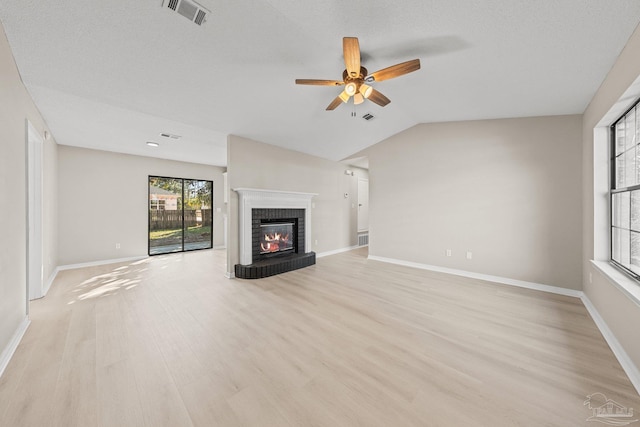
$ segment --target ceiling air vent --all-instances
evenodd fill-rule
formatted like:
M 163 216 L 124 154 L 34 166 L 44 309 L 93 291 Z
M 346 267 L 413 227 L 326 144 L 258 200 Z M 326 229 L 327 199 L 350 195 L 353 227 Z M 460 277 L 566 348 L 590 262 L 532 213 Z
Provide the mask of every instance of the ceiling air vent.
M 207 17 L 210 12 L 196 2 L 189 0 L 165 0 L 165 6 L 190 20 L 198 25 L 201 25 L 205 22 Z
M 181 138 L 181 137 L 182 136 L 168 133 L 161 133 L 160 136 L 167 138 L 169 138 L 177 140 Z
M 372 120 L 374 117 L 371 113 L 367 113 L 363 115 L 362 118 L 368 121 Z

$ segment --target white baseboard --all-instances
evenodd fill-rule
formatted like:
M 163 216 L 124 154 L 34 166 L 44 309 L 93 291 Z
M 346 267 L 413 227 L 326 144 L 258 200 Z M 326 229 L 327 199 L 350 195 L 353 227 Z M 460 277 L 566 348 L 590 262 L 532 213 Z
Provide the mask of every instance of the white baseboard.
M 357 246 L 352 246 L 348 247 L 320 253 L 316 253 L 316 258 L 320 258 L 345 252 L 346 252 L 357 249 L 362 247 L 364 246 L 359 246 L 355 245 Z
M 26 316 L 19 325 L 8 344 L 7 345 L 0 355 L 0 378 L 4 372 L 17 348 L 27 329 L 30 323 L 30 319 Z
M 125 262 L 130 262 L 137 261 L 143 259 L 148 258 L 148 255 L 114 259 L 105 260 L 74 264 L 62 265 L 57 268 L 58 271 L 88 267 L 104 265 Z
M 395 259 L 369 255 L 367 259 L 410 267 L 444 273 L 465 277 L 493 282 L 530 289 L 579 298 L 583 295 L 582 291 L 525 281 L 497 276 L 490 275 L 442 267 L 425 264 L 406 261 Z
M 587 296 L 583 293 L 581 296 L 581 300 L 611 349 L 625 372 L 638 393 L 640 394 L 640 371 L 633 362 L 595 307 Z
M 445 273 L 520 287 L 573 297 L 580 298 L 591 317 L 605 339 L 610 348 L 626 374 L 637 391 L 640 395 L 640 370 L 633 362 L 588 297 L 581 291 L 536 283 L 482 274 L 418 263 L 388 258 L 369 255 L 367 259 L 421 269 Z

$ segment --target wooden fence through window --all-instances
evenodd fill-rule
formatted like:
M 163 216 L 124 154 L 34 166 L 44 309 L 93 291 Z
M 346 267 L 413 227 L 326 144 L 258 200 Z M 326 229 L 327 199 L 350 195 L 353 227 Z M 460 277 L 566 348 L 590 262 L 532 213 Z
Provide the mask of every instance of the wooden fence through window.
M 180 229 L 182 226 L 182 210 L 150 210 L 150 222 L 149 220 L 150 230 L 161 230 Z M 205 226 L 211 226 L 212 222 L 212 209 L 200 209 L 196 210 L 184 210 L 184 227 L 191 227 L 200 225 Z

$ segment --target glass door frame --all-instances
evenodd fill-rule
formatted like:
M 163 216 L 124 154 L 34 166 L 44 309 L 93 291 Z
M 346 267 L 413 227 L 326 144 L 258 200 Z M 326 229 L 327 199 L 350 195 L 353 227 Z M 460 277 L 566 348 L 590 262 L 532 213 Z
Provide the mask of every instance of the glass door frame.
M 174 253 L 188 252 L 193 251 L 213 248 L 214 198 L 214 181 L 205 179 L 181 178 L 156 175 L 148 175 L 147 184 L 147 215 L 148 219 L 147 236 L 148 249 L 147 252 L 149 256 L 164 255 Z M 151 232 L 151 180 L 154 178 L 181 181 L 181 205 L 179 210 L 181 213 L 181 249 L 169 252 L 153 253 L 151 251 L 151 240 L 150 236 Z M 186 192 L 185 183 L 189 181 L 199 181 L 209 183 L 211 191 L 210 199 L 211 221 L 211 231 L 209 234 L 209 247 L 188 249 L 185 248 L 185 196 Z

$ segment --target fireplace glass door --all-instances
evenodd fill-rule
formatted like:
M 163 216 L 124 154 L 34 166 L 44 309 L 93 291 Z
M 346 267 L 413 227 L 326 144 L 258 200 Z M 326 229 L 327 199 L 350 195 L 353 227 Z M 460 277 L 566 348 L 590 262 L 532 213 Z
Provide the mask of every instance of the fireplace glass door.
M 294 222 L 282 221 L 271 223 L 264 223 L 260 225 L 260 254 L 264 255 L 292 251 L 295 247 L 295 237 Z

